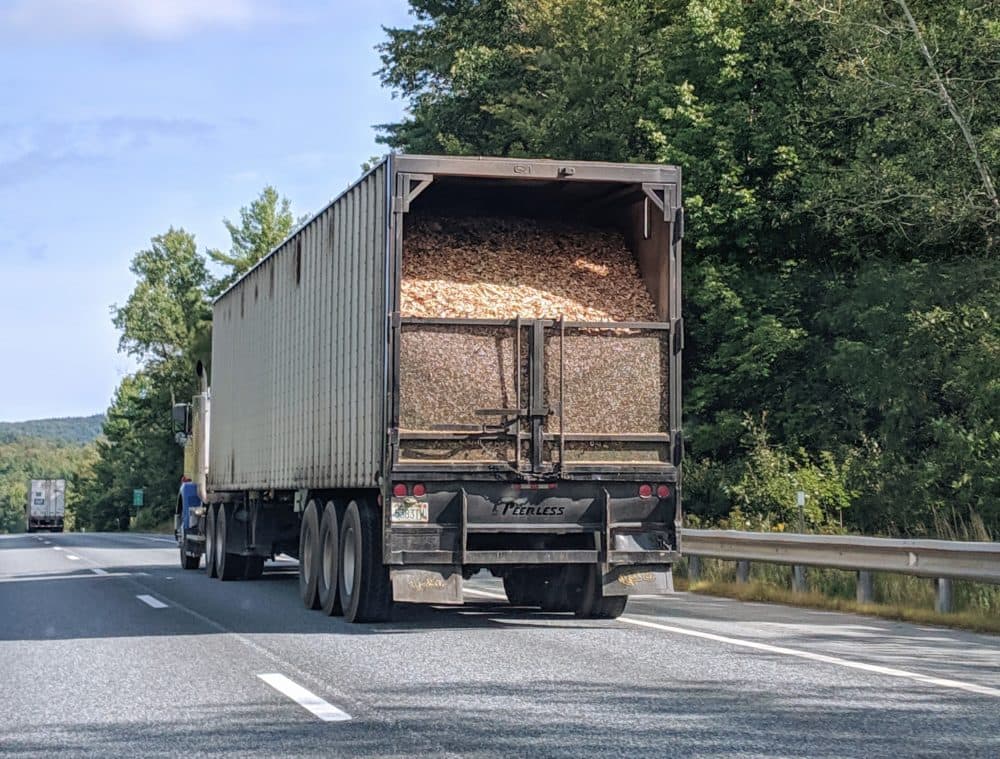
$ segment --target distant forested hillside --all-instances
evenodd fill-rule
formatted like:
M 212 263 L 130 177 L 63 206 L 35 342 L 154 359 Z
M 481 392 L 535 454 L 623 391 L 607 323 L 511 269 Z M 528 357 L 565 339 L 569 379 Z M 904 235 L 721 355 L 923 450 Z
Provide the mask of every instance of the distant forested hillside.
M 103 413 L 85 417 L 72 417 L 43 419 L 18 422 L 0 422 L 0 443 L 7 443 L 27 437 L 60 442 L 85 444 L 93 442 L 101 434 L 104 417 Z

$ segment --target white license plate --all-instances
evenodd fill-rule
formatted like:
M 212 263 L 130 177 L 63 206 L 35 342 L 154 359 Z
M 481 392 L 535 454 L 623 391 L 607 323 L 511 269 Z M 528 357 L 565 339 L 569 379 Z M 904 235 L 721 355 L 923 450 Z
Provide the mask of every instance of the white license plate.
M 413 522 L 428 523 L 428 503 L 417 501 L 413 499 L 397 499 L 393 498 L 391 505 L 391 522 L 395 523 L 400 522 Z

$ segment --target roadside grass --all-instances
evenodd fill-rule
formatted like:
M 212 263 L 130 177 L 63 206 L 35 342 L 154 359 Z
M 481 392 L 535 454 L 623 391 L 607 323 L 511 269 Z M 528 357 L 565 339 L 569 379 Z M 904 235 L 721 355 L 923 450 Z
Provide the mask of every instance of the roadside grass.
M 766 602 L 833 611 L 847 612 L 919 624 L 927 624 L 995 634 L 1000 634 L 1000 587 L 986 584 L 954 581 L 952 587 L 954 613 L 940 613 L 934 610 L 935 595 L 933 580 L 891 573 L 875 573 L 873 579 L 875 603 L 862 605 L 856 601 L 856 581 L 854 572 L 828 569 L 806 568 L 809 592 L 795 593 L 791 587 L 792 567 L 783 565 L 759 563 L 751 564 L 750 582 L 740 583 L 735 582 L 735 563 L 720 560 L 702 559 L 701 578 L 693 583 L 688 582 L 686 561 L 676 566 L 675 587 L 680 590 L 753 602 Z
M 158 521 L 152 517 L 149 510 L 143 510 L 137 517 L 133 518 L 130 529 L 139 532 L 146 532 L 160 534 L 174 534 L 174 528 L 173 517 L 169 517 Z

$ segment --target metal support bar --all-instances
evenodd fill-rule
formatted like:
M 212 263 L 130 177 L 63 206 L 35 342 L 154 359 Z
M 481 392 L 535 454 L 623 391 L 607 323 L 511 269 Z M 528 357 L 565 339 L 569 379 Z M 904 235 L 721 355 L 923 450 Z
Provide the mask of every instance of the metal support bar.
M 559 394 L 559 470 L 561 471 L 565 462 L 565 443 L 566 439 L 565 416 L 565 353 L 564 349 L 565 337 L 565 318 L 561 314 L 559 324 L 559 357 L 560 363 Z
M 461 508 L 461 534 L 459 564 L 465 564 L 468 553 L 467 547 L 468 525 L 468 499 L 466 490 L 463 487 L 460 492 Z
M 749 581 L 750 566 L 750 562 L 746 560 L 738 560 L 736 567 L 736 579 L 738 583 L 744 584 Z
M 528 402 L 531 428 L 532 472 L 542 472 L 544 448 L 543 425 L 548 412 L 544 397 L 545 379 L 544 352 L 544 323 L 539 320 L 532 323 L 531 358 L 529 369 L 530 385 Z
M 870 604 L 874 602 L 873 581 L 873 573 L 865 570 L 857 571 L 857 586 L 856 599 L 859 604 Z
M 936 589 L 935 610 L 939 613 L 950 613 L 953 609 L 952 584 L 950 579 L 946 578 L 936 578 Z
M 805 593 L 808 589 L 806 574 L 806 568 L 801 565 L 793 565 L 792 586 L 793 592 L 800 593 Z
M 699 556 L 690 556 L 688 559 L 688 576 L 689 582 L 694 583 L 699 581 L 701 576 L 701 560 Z

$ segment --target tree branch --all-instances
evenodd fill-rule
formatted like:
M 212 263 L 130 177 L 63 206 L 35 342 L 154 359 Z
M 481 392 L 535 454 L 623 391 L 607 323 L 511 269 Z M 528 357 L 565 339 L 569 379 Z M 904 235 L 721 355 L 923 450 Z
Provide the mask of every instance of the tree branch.
M 940 97 L 946 106 L 951 116 L 961 131 L 970 150 L 972 159 L 979 173 L 987 197 L 994 210 L 998 221 L 1000 221 L 1000 203 L 990 171 L 983 161 L 973 136 L 965 120 L 958 110 L 942 78 L 936 68 L 934 60 L 923 36 L 909 8 L 907 0 L 894 0 L 901 8 L 917 41 L 923 56 L 929 68 Z

